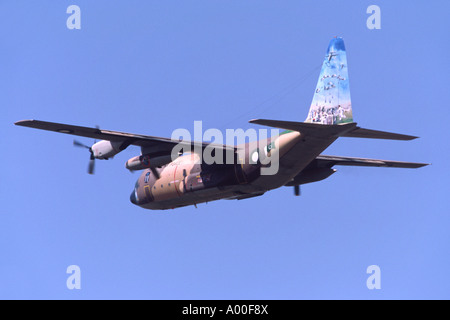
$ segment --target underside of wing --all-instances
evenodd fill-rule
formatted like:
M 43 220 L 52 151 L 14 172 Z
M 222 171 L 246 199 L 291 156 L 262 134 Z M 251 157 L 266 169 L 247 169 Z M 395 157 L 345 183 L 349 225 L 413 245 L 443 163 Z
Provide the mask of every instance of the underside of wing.
M 115 131 L 79 126 L 57 123 L 35 120 L 23 120 L 15 123 L 15 125 L 50 131 L 91 138 L 99 140 L 106 140 L 110 141 L 121 142 L 127 145 L 136 145 L 147 149 L 151 149 L 153 153 L 170 153 L 174 146 L 181 144 L 189 148 L 194 148 L 194 146 L 198 146 L 202 148 L 209 146 L 226 150 L 235 151 L 234 147 L 223 145 L 189 141 L 175 141 L 169 138 L 158 137 Z
M 386 160 L 374 159 L 363 158 L 349 157 L 333 156 L 323 155 L 318 155 L 311 165 L 315 167 L 326 167 L 330 168 L 336 165 L 349 166 L 381 167 L 407 168 L 420 168 L 429 164 L 423 163 L 407 162 Z
M 337 165 L 348 166 L 380 167 L 405 168 L 419 168 L 428 165 L 424 163 L 405 162 L 397 161 L 349 157 L 319 155 L 301 172 L 289 182 L 285 186 L 296 186 L 326 179 L 337 171 L 331 168 Z

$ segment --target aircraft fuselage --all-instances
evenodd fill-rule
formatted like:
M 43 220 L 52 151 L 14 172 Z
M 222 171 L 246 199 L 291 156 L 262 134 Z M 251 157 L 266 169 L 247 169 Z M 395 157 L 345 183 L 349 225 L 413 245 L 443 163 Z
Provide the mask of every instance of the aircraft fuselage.
M 285 132 L 273 138 L 262 141 L 253 142 L 240 146 L 233 164 L 205 164 L 195 152 L 180 157 L 168 164 L 154 170 L 146 169 L 140 176 L 130 197 L 132 203 L 147 209 L 169 209 L 223 199 L 243 199 L 261 195 L 268 191 L 285 185 L 291 181 L 318 155 L 336 139 L 311 139 L 305 140 L 300 132 Z M 276 160 L 277 169 L 275 174 L 262 175 L 262 169 L 268 167 L 252 157 L 256 151 L 263 148 L 267 148 L 269 144 L 271 148 L 268 154 L 272 156 L 272 166 Z M 298 158 L 299 152 L 303 155 L 302 159 Z

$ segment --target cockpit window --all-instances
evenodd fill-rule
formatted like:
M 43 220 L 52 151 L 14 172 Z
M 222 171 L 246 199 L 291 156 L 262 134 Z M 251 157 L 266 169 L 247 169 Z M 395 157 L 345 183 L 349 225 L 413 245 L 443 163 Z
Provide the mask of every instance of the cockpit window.
M 148 183 L 150 175 L 150 172 L 147 172 L 145 176 L 144 181 L 146 183 Z

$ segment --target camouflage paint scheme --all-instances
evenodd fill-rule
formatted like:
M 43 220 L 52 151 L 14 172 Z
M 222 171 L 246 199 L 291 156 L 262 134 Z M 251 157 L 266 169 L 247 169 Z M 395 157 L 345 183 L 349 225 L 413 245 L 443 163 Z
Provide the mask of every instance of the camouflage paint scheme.
M 150 169 L 144 170 L 137 182 L 135 188 L 130 197 L 131 202 L 144 208 L 151 209 L 169 209 L 221 199 L 243 199 L 261 195 L 266 192 L 269 185 L 265 176 L 261 176 L 261 169 L 264 165 L 260 161 L 252 162 L 252 155 L 260 148 L 266 148 L 269 144 L 273 147 L 267 154 L 279 152 L 281 156 L 295 144 L 296 139 L 300 137 L 298 131 L 277 136 L 273 143 L 270 138 L 264 141 L 252 142 L 238 146 L 235 156 L 234 164 L 207 164 L 200 162 L 198 154 L 194 153 L 184 154 L 169 164 L 156 168 L 156 173 Z M 284 179 L 275 178 L 278 174 L 271 177 L 273 188 L 284 185 Z
M 270 190 L 284 186 L 293 186 L 297 188 L 303 184 L 323 180 L 337 171 L 332 168 L 337 165 L 412 168 L 417 168 L 427 165 L 422 163 L 405 162 L 321 155 L 323 151 L 339 137 L 349 137 L 404 140 L 411 140 L 418 137 L 360 128 L 353 121 L 345 46 L 342 38 L 335 38 L 330 41 L 324 60 L 316 89 L 306 121 L 302 122 L 257 119 L 249 122 L 284 129 L 280 135 L 236 146 L 215 145 L 216 150 L 224 151 L 224 155 L 231 153 L 234 159 L 233 164 L 206 164 L 194 150 L 204 150 L 209 144 L 198 142 L 182 142 L 183 147 L 189 151 L 182 154 L 172 161 L 171 152 L 180 143 L 167 138 L 157 137 L 33 120 L 16 121 L 17 125 L 103 140 L 88 148 L 91 154 L 91 160 L 111 158 L 129 146 L 134 145 L 141 147 L 141 155 L 127 161 L 126 167 L 131 170 L 143 170 L 130 197 L 132 203 L 146 209 L 170 209 L 222 199 L 244 199 L 259 196 Z M 277 174 L 267 175 L 262 174 L 262 170 L 275 162 L 278 168 Z M 274 159 L 271 164 L 261 164 L 263 155 L 270 156 Z M 254 152 L 259 152 L 256 158 Z

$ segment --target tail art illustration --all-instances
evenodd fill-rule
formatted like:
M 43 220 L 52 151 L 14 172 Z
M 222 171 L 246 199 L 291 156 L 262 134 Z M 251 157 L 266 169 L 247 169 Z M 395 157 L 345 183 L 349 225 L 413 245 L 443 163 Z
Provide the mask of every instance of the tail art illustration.
M 335 38 L 330 41 L 320 74 L 306 122 L 325 124 L 329 125 L 334 124 L 348 123 L 353 122 L 352 109 L 351 103 L 346 52 L 344 42 L 342 38 Z

